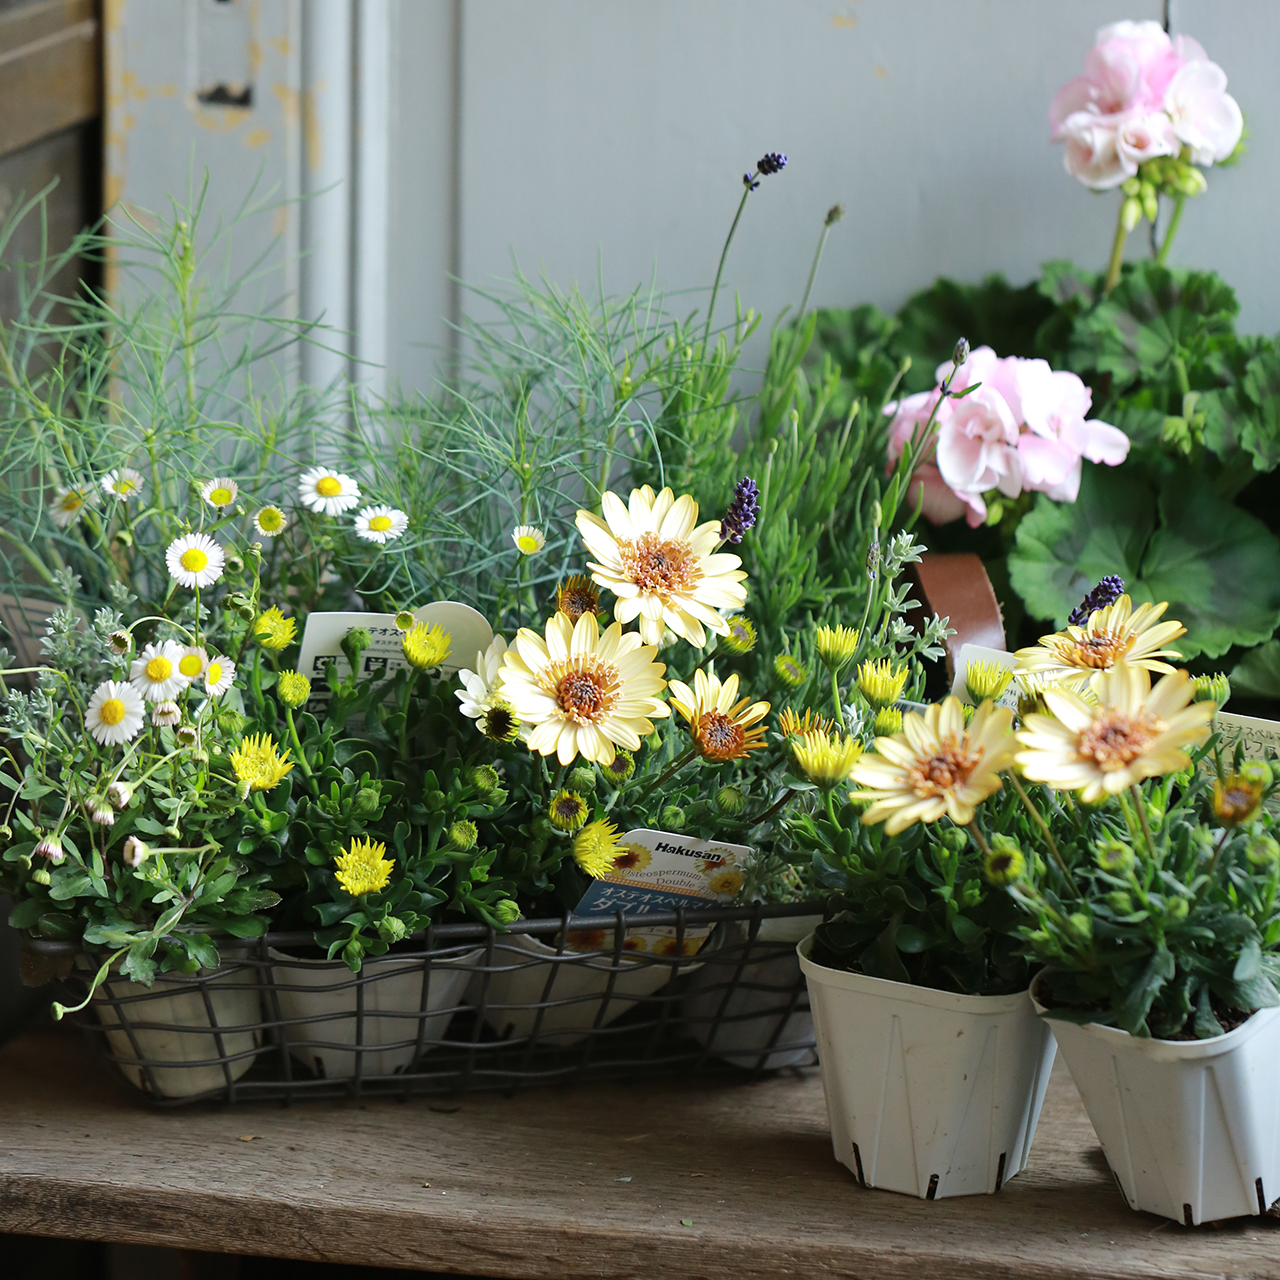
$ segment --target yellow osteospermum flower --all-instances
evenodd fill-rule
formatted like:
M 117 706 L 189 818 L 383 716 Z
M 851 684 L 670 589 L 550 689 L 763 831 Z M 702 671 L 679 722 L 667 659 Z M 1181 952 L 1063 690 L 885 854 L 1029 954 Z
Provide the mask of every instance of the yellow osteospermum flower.
M 888 659 L 877 662 L 866 661 L 859 665 L 857 676 L 857 681 L 860 691 L 874 709 L 879 709 L 894 704 L 902 696 L 908 676 L 908 667 L 904 664 L 896 668 Z
M 1209 702 L 1193 702 L 1194 683 L 1184 671 L 1166 675 L 1152 688 L 1148 670 L 1122 663 L 1094 678 L 1097 706 L 1062 686 L 1045 689 L 1041 695 L 1050 714 L 1030 714 L 1017 737 L 1023 748 L 1016 757 L 1026 777 L 1056 789 L 1080 791 L 1082 801 L 1093 802 L 1125 790 L 1145 778 L 1179 772 L 1190 765 L 1186 749 L 1206 738 L 1216 705 Z
M 712 763 L 720 763 L 745 757 L 751 751 L 765 746 L 763 720 L 771 709 L 768 702 L 751 702 L 750 698 L 737 700 L 739 681 L 737 674 L 732 674 L 723 683 L 714 675 L 699 669 L 695 672 L 693 689 L 679 680 L 670 682 L 670 702 L 685 720 L 699 754 Z
M 452 636 L 439 625 L 416 622 L 411 629 L 402 635 L 402 649 L 406 659 L 416 670 L 434 670 L 449 656 Z
M 865 789 L 854 794 L 853 800 L 871 802 L 862 819 L 865 824 L 884 822 L 886 834 L 894 835 L 917 822 L 932 823 L 947 814 L 958 826 L 971 822 L 976 805 L 1001 787 L 1000 772 L 1012 763 L 1015 750 L 1011 712 L 985 701 L 966 726 L 962 703 L 950 696 L 941 704 L 928 707 L 924 715 L 906 713 L 902 733 L 876 739 L 874 752 L 866 752 L 856 764 L 851 777 Z
M 793 709 L 788 707 L 783 710 L 779 718 L 779 731 L 784 737 L 791 738 L 814 732 L 825 733 L 831 730 L 833 723 L 811 709 L 806 708 L 802 716 L 798 715 Z
M 797 764 L 809 781 L 824 790 L 829 790 L 848 781 L 855 766 L 863 754 L 863 746 L 855 737 L 812 731 L 798 737 L 792 744 L 792 752 Z
M 354 898 L 383 889 L 389 881 L 394 864 L 394 860 L 385 858 L 386 843 L 353 837 L 349 850 L 335 858 L 337 881 Z
M 1084 626 L 1069 626 L 1063 631 L 1041 638 L 1037 645 L 1017 651 L 1017 675 L 1031 674 L 1045 684 L 1063 683 L 1074 688 L 1084 686 L 1119 663 L 1160 673 L 1170 673 L 1175 669 L 1160 659 L 1180 657 L 1179 651 L 1163 647 L 1185 633 L 1186 628 L 1176 621 L 1160 622 L 1168 603 L 1146 603 L 1134 610 L 1126 593 L 1112 604 L 1094 612 Z
M 620 851 L 618 828 L 604 818 L 585 825 L 573 838 L 572 851 L 574 859 L 583 871 L 594 878 L 601 878 L 613 871 Z
M 272 736 L 266 733 L 245 738 L 230 755 L 230 762 L 244 793 L 272 790 L 294 766 L 287 754 L 281 755 Z
M 279 652 L 295 641 L 297 624 L 295 619 L 285 617 L 279 608 L 273 607 L 263 612 L 255 621 L 253 631 L 262 647 Z
M 612 491 L 602 495 L 602 517 L 580 509 L 575 520 L 594 562 L 589 563 L 595 582 L 610 589 L 618 597 L 613 616 L 624 625 L 638 619 L 641 638 L 646 645 L 659 645 L 667 628 L 693 645 L 705 646 L 707 630 L 724 636 L 730 628 L 720 609 L 740 610 L 747 599 L 740 557 L 719 552 L 721 520 L 698 523 L 698 504 L 687 494 L 677 499 L 669 487 L 657 494 L 647 485 L 632 491 L 628 505 Z

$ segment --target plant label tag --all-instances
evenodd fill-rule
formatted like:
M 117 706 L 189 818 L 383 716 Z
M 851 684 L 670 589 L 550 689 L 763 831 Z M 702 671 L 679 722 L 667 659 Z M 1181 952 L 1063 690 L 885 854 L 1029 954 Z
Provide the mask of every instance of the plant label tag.
M 1280 759 L 1280 722 L 1220 712 L 1215 716 L 1214 727 L 1223 736 L 1220 746 L 1224 751 L 1233 752 L 1237 742 L 1243 742 L 1244 758 Z
M 362 679 L 381 671 L 388 677 L 409 666 L 402 649 L 402 633 L 395 624 L 395 615 L 360 611 L 311 612 L 306 621 L 296 670 L 310 679 L 314 689 L 306 710 L 322 710 L 332 695 L 324 682 L 327 665 L 333 661 L 339 679 L 350 673 L 350 666 L 340 643 L 353 628 L 365 627 L 373 640 L 362 656 Z M 440 626 L 450 634 L 450 651 L 437 672 L 446 676 L 475 663 L 477 653 L 483 654 L 493 639 L 492 629 L 482 614 L 465 604 L 449 601 L 427 604 L 414 611 L 415 620 Z
M 612 873 L 592 883 L 575 909 L 575 915 L 599 916 L 623 911 L 630 915 L 669 913 L 678 908 L 701 908 L 732 904 L 745 881 L 741 866 L 753 850 L 746 846 L 702 840 L 651 829 L 633 829 L 620 839 L 621 850 Z M 675 955 L 678 942 L 674 926 L 629 929 L 623 949 L 662 955 Z M 572 950 L 600 950 L 609 947 L 609 930 L 579 930 L 570 932 L 568 944 Z M 683 932 L 682 954 L 695 955 L 713 928 L 710 924 L 688 926 Z
M 966 704 L 973 705 L 973 701 L 968 692 L 966 681 L 969 662 L 986 662 L 1010 671 L 1015 670 L 1016 660 L 1014 653 L 973 644 L 963 644 L 955 661 L 955 675 L 951 693 Z M 1016 714 L 1020 692 L 1017 681 L 1012 679 L 1003 694 L 996 701 L 996 705 L 1006 708 Z

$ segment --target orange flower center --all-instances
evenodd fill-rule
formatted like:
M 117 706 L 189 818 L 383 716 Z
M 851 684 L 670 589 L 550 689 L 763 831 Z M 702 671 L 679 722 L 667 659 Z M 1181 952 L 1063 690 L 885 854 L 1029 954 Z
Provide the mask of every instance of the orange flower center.
M 553 685 L 556 704 L 575 725 L 597 722 L 609 713 L 617 700 L 619 675 L 616 669 L 610 665 L 594 661 L 589 666 L 554 664 L 548 673 Z
M 588 579 L 579 575 L 575 575 L 557 589 L 557 609 L 574 622 L 587 613 L 598 614 L 600 594 L 598 588 Z
M 1126 655 L 1132 644 L 1131 638 L 1104 632 L 1089 632 L 1079 638 L 1074 638 L 1059 645 L 1059 657 L 1070 665 L 1089 669 L 1108 670 L 1121 658 Z
M 1143 712 L 1134 718 L 1114 708 L 1105 708 L 1081 735 L 1078 750 L 1081 757 L 1093 763 L 1105 773 L 1126 767 L 1146 750 L 1154 739 L 1156 727 L 1151 717 Z
M 738 758 L 746 754 L 746 734 L 742 726 L 720 711 L 716 710 L 702 713 L 692 733 L 702 755 L 711 761 L 726 761 Z
M 964 784 L 982 759 L 983 748 L 971 749 L 963 742 L 952 739 L 942 744 L 933 755 L 919 760 L 908 770 L 912 789 L 918 797 L 938 796 Z
M 652 532 L 647 532 L 635 541 L 620 540 L 618 544 L 624 575 L 645 593 L 656 594 L 664 600 L 675 594 L 686 593 L 696 586 L 702 577 L 702 568 L 698 557 L 694 555 L 688 543 L 678 539 L 661 539 Z

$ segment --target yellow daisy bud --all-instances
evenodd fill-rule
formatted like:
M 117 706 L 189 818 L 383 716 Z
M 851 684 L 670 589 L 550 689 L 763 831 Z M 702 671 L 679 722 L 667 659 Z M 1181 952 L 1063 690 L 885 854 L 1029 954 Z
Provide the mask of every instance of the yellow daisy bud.
M 967 664 L 965 675 L 965 684 L 967 692 L 974 703 L 978 704 L 988 699 L 996 701 L 1003 695 L 1012 679 L 1012 670 L 990 661 L 972 661 Z
M 337 881 L 354 898 L 383 889 L 389 882 L 394 862 L 384 856 L 386 852 L 385 843 L 353 837 L 349 850 L 335 858 Z
M 878 709 L 893 705 L 902 695 L 908 675 L 908 667 L 904 664 L 896 669 L 888 659 L 877 662 L 864 662 L 859 666 L 857 677 L 859 689 L 872 707 Z
M 842 626 L 833 627 L 822 626 L 817 629 L 815 636 L 816 648 L 819 656 L 828 669 L 834 673 L 839 671 L 851 661 L 856 651 L 859 637 L 858 629 Z
M 450 655 L 451 635 L 437 624 L 418 622 L 402 636 L 402 647 L 405 657 L 412 666 L 419 670 L 434 670 Z

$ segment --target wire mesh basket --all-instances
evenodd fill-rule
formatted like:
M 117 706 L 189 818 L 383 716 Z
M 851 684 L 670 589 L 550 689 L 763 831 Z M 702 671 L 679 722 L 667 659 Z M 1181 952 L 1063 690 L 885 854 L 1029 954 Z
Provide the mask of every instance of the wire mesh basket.
M 192 975 L 160 974 L 149 988 L 112 974 L 76 1019 L 108 1070 L 160 1106 L 198 1102 L 510 1090 L 550 1083 L 720 1071 L 743 1075 L 816 1065 L 813 1025 L 794 946 L 821 917 L 821 906 L 811 903 L 521 921 L 505 932 L 474 924 L 443 924 L 414 936 L 386 956 L 366 959 L 359 974 L 318 954 L 308 933 L 273 933 L 250 942 L 226 940 L 220 944 L 221 967 Z M 33 940 L 27 946 L 59 968 L 64 1002 L 79 1004 L 99 963 L 72 944 Z M 671 931 L 662 949 L 635 950 L 638 929 Z

